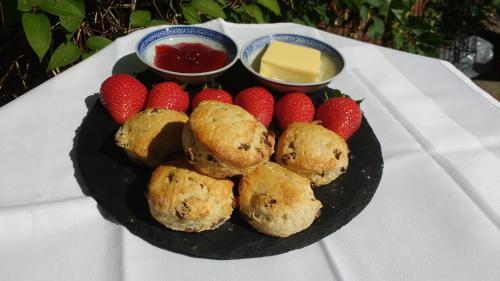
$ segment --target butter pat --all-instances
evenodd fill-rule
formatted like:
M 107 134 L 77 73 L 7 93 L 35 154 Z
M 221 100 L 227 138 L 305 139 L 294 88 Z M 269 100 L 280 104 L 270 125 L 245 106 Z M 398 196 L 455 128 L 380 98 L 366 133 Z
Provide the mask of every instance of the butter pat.
M 271 41 L 261 60 L 260 69 L 259 73 L 264 76 L 272 79 L 291 82 L 300 82 L 304 83 L 313 82 L 317 82 L 320 80 L 321 68 L 321 54 L 318 50 L 306 47 L 278 41 Z

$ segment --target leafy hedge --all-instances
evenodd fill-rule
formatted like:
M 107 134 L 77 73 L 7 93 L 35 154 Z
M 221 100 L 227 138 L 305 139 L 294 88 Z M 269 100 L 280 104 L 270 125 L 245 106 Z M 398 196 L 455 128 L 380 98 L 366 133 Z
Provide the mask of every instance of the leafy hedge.
M 164 24 L 194 24 L 217 18 L 222 18 L 228 21 L 242 23 L 293 22 L 323 29 L 358 39 L 426 55 L 437 56 L 436 48 L 443 43 L 442 16 L 446 8 L 442 3 L 453 3 L 458 2 L 453 0 L 332 0 L 328 1 L 316 0 L 185 0 L 181 1 L 165 0 L 138 1 L 132 0 L 31 0 L 10 0 L 1 6 L 3 27 L 1 39 L 7 37 L 7 43 L 0 43 L 0 55 L 7 60 L 0 62 L 2 77 L 0 84 L 0 90 L 4 91 L 3 83 L 14 73 L 16 68 L 25 91 L 31 87 L 27 77 L 33 76 L 26 64 L 42 69 L 38 74 L 46 79 L 72 64 L 90 56 L 110 43 L 115 39 L 139 28 Z M 500 0 L 461 1 L 472 9 L 487 5 L 499 5 Z M 22 48 L 29 45 L 30 50 Z M 31 55 L 39 62 L 34 62 Z

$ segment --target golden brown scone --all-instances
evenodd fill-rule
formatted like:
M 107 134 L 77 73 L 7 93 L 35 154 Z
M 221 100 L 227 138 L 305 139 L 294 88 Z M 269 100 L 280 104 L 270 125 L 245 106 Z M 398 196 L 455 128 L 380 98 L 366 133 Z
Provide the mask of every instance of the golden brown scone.
M 198 232 L 217 228 L 231 216 L 235 202 L 232 189 L 234 184 L 229 180 L 214 179 L 196 172 L 190 164 L 184 159 L 178 159 L 165 165 L 160 166 L 154 171 L 149 184 L 147 196 L 150 211 L 153 217 L 168 228 L 179 231 L 194 232 Z
M 275 159 L 277 163 L 309 179 L 314 186 L 324 185 L 331 182 L 347 170 L 349 152 L 347 143 L 339 136 L 332 131 L 320 125 L 312 123 L 303 123 L 297 122 L 290 125 L 283 133 L 280 137 L 277 145 Z
M 118 131 L 115 136 L 116 143 L 126 151 L 130 158 L 137 161 L 142 162 L 153 168 L 165 162 L 168 156 L 178 151 L 182 151 L 182 142 L 181 137 L 183 128 L 188 119 L 187 114 L 171 110 L 161 109 L 147 109 L 138 113 L 128 120 Z
M 308 228 L 319 214 L 320 209 L 322 206 L 321 202 L 315 199 L 314 194 L 307 179 L 273 162 L 269 162 L 259 166 L 253 171 L 241 178 L 239 188 L 239 211 L 248 223 L 260 232 L 273 236 L 280 237 L 287 237 Z
M 184 128 L 182 135 L 183 148 L 189 160 L 199 172 L 217 178 L 222 178 L 245 174 L 251 171 L 260 164 L 268 161 L 270 156 L 274 151 L 275 138 L 274 134 L 270 132 L 248 112 L 238 106 L 215 101 L 202 101 L 192 113 L 190 119 Z

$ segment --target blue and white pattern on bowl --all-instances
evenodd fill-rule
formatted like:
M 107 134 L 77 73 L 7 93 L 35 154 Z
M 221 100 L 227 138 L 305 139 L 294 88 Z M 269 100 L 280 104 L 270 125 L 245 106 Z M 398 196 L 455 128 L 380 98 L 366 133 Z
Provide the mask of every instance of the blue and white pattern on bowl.
M 231 38 L 224 34 L 217 31 L 205 28 L 192 26 L 172 26 L 151 32 L 140 39 L 136 46 L 136 53 L 140 60 L 150 67 L 153 71 L 167 79 L 182 83 L 202 83 L 214 78 L 221 74 L 232 66 L 238 60 L 238 48 L 235 42 Z M 207 72 L 197 73 L 183 73 L 171 71 L 159 68 L 154 65 L 155 46 L 161 44 L 174 44 L 179 42 L 197 43 L 201 43 L 209 46 L 213 48 L 225 51 L 227 55 L 227 60 L 224 67 Z
M 338 75 L 343 69 L 345 63 L 341 54 L 336 49 L 329 45 L 316 39 L 300 35 L 292 34 L 274 34 L 261 37 L 247 43 L 241 50 L 240 59 L 245 67 L 262 83 L 267 86 L 281 92 L 289 92 L 294 91 L 309 92 L 317 90 L 322 88 L 332 81 L 334 77 Z M 320 51 L 322 56 L 329 60 L 336 68 L 335 72 L 327 77 L 323 77 L 322 81 L 307 83 L 299 83 L 275 80 L 261 75 L 258 72 L 258 60 L 262 55 L 265 49 L 270 43 L 272 41 L 279 41 L 312 48 Z

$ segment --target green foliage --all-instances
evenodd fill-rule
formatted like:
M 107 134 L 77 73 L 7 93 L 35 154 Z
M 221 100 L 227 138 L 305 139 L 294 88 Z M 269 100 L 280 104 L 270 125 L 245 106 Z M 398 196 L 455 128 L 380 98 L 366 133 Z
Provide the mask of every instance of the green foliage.
M 184 5 L 182 6 L 181 7 L 183 16 L 187 21 L 189 24 L 193 24 L 200 23 L 201 21 L 201 17 L 196 8 L 190 5 Z
M 72 42 L 64 43 L 59 45 L 52 55 L 48 65 L 48 70 L 52 70 L 52 69 L 60 67 L 65 66 L 74 62 L 80 57 L 81 53 L 79 48 Z
M 83 19 L 85 12 L 85 5 L 83 1 L 73 1 L 75 5 L 81 13 L 81 15 L 59 15 L 59 19 L 62 26 L 70 33 L 74 33 L 79 27 Z
M 92 50 L 99 50 L 105 47 L 111 43 L 113 42 L 111 40 L 101 36 L 93 36 L 89 38 L 88 37 L 86 44 L 87 48 L 91 49 Z
M 151 21 L 151 12 L 144 10 L 136 10 L 130 14 L 130 24 L 134 27 L 146 27 Z
M 246 13 L 251 17 L 256 20 L 257 23 L 262 23 L 264 22 L 263 13 L 261 9 L 258 5 L 254 4 L 250 4 L 248 5 L 244 5 L 243 7 Z
M 369 27 L 367 31 L 367 35 L 372 39 L 378 39 L 382 37 L 384 33 L 385 29 L 385 25 L 383 21 L 383 20 L 378 17 L 374 17 L 373 20 L 372 24 Z
M 425 16 L 412 16 L 412 8 L 416 0 L 265 0 L 190 0 L 176 1 L 158 0 L 154 6 L 146 1 L 138 1 L 129 9 L 113 10 L 113 31 L 108 32 L 104 27 L 102 33 L 94 34 L 88 27 L 89 22 L 94 19 L 87 14 L 84 0 L 18 0 L 12 8 L 24 13 L 22 19 L 22 26 L 30 45 L 40 59 L 51 70 L 69 65 L 81 58 L 85 59 L 112 42 L 107 37 L 115 37 L 140 28 L 168 24 L 195 24 L 216 18 L 220 18 L 240 23 L 293 22 L 315 27 L 330 28 L 337 26 L 351 32 L 348 36 L 426 55 L 436 55 L 436 47 L 444 42 L 437 28 L 441 20 L 439 14 L 432 7 L 427 9 Z M 492 8 L 500 6 L 500 0 L 490 0 Z M 122 34 L 114 35 L 115 30 L 121 30 Z M 436 0 L 429 0 L 428 3 L 441 2 Z M 60 38 L 68 38 L 62 44 Z
M 192 6 L 200 12 L 205 15 L 212 18 L 221 18 L 225 19 L 226 18 L 226 14 L 225 13 L 221 7 L 216 1 L 212 0 L 193 0 L 191 3 Z
M 31 11 L 32 7 L 31 4 L 31 0 L 18 0 L 17 4 L 17 8 L 18 10 L 23 12 L 27 12 Z
M 81 1 L 65 0 L 39 0 L 39 7 L 46 12 L 58 16 L 67 16 L 84 17 L 84 10 L 79 8 L 83 6 L 77 3 Z
M 152 19 L 154 20 L 151 20 L 147 26 L 149 27 L 152 26 L 167 25 L 172 23 L 162 20 Z
M 48 71 L 69 65 L 77 61 L 80 57 L 85 58 L 102 48 L 111 42 L 109 39 L 98 36 L 92 36 L 87 39 L 87 48 L 91 50 L 83 53 L 82 49 L 73 42 L 73 33 L 80 29 L 82 23 L 85 17 L 85 4 L 83 0 L 17 0 L 17 11 L 25 12 L 22 17 L 22 26 L 28 42 L 31 47 L 36 54 L 41 62 L 51 48 L 51 46 L 58 46 L 50 54 L 50 58 L 44 62 Z M 65 34 L 66 42 L 61 43 L 53 41 L 53 34 L 61 34 Z M 140 21 L 142 17 L 139 17 L 139 22 L 144 22 L 151 23 L 150 19 Z M 59 21 L 51 24 L 51 23 L 55 18 Z M 57 22 L 61 27 L 57 28 Z
M 25 34 L 30 45 L 33 49 L 37 55 L 40 61 L 42 60 L 49 48 L 51 41 L 51 28 L 49 20 L 46 15 L 42 14 L 37 14 L 25 13 L 22 17 L 22 23 L 24 30 Z
M 281 10 L 279 4 L 277 0 L 257 0 L 257 3 L 273 12 L 276 15 L 281 15 Z

